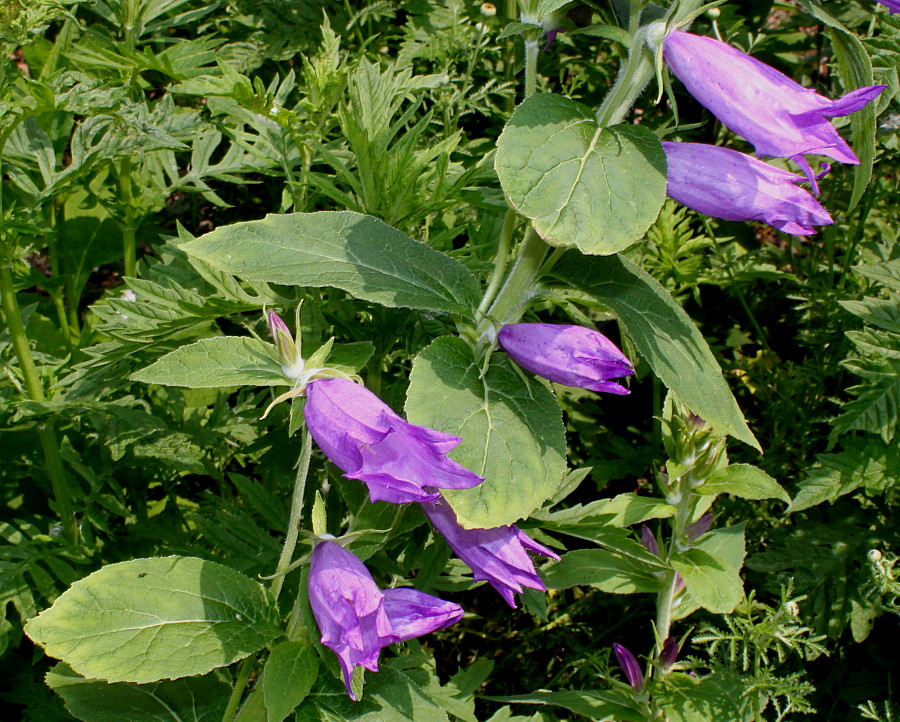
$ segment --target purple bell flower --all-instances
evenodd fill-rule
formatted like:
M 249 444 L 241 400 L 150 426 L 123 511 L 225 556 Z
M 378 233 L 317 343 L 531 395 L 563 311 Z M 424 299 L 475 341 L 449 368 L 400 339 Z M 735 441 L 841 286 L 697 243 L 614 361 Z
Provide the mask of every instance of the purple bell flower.
M 343 378 L 313 380 L 306 389 L 307 400 L 304 411 L 307 426 L 314 440 L 327 457 L 343 471 L 345 478 L 362 480 L 368 487 L 371 501 L 383 500 L 393 503 L 437 500 L 439 492 L 426 492 L 422 486 L 457 489 L 470 488 L 482 483 L 483 479 L 446 456 L 460 443 L 461 438 L 406 422 L 372 393 L 360 385 Z
M 762 221 L 786 233 L 808 235 L 815 233 L 814 226 L 833 224 L 831 217 L 811 193 L 794 185 L 803 181 L 802 177 L 770 165 L 748 155 L 723 147 L 694 143 L 662 142 L 668 163 L 667 180 L 667 194 L 676 201 L 705 215 L 728 220 Z
M 342 671 L 348 695 L 356 701 L 351 685 L 354 667 L 362 666 L 374 672 L 378 672 L 378 659 L 381 648 L 397 642 L 421 636 L 453 624 L 465 614 L 460 606 L 412 589 L 394 589 L 380 590 L 364 565 L 357 557 L 334 542 L 325 541 L 318 544 L 313 552 L 308 585 L 310 604 L 322 636 L 320 641 L 337 655 Z
M 797 83 L 768 65 L 719 40 L 674 30 L 663 41 L 664 58 L 669 68 L 693 96 L 731 130 L 751 143 L 759 155 L 790 158 L 800 165 L 815 190 L 815 179 L 804 154 L 820 154 L 843 163 L 858 164 L 859 160 L 827 118 L 846 116 L 863 108 L 884 90 L 884 85 L 869 86 L 855 90 L 836 100 L 831 100 Z
M 637 691 L 641 691 L 644 685 L 644 677 L 643 672 L 635 656 L 625 647 L 617 643 L 613 643 L 613 649 L 620 666 L 625 673 L 627 679 L 632 688 Z
M 560 557 L 552 551 L 532 539 L 515 525 L 484 529 L 465 529 L 460 526 L 452 509 L 443 499 L 435 503 L 421 503 L 423 510 L 433 525 L 443 536 L 456 555 L 471 568 L 476 581 L 485 580 L 497 590 L 510 607 L 517 608 L 515 593 L 523 591 L 523 587 L 541 590 L 547 589 L 536 571 L 527 550 L 559 561 Z
M 900 13 L 900 0 L 876 0 L 880 3 L 885 6 L 889 9 L 890 14 L 895 14 Z
M 596 331 L 582 326 L 535 323 L 520 323 L 503 326 L 498 335 L 499 345 L 520 366 L 537 375 L 559 384 L 622 395 L 629 394 L 630 390 L 608 379 L 631 375 L 633 371 L 631 362 L 608 338 Z

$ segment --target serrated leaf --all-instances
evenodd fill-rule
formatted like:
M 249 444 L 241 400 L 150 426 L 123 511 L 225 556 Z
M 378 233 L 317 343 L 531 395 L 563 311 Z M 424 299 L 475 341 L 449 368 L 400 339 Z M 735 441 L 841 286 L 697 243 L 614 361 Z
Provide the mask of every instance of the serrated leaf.
M 77 675 L 64 664 L 57 664 L 45 677 L 46 684 L 62 697 L 68 711 L 75 717 L 86 722 L 219 722 L 225 710 L 232 687 L 215 675 L 164 681 L 141 685 L 125 682 L 110 683 Z
M 553 268 L 554 275 L 587 293 L 615 312 L 627 335 L 658 376 L 692 411 L 723 431 L 756 448 L 762 449 L 750 430 L 713 354 L 703 336 L 681 307 L 661 285 L 629 260 L 620 256 L 586 257 L 570 251 Z
M 464 490 L 443 490 L 443 494 L 455 510 L 459 523 L 467 528 L 487 528 L 511 524 L 528 516 L 555 492 L 565 471 L 565 433 L 558 404 L 553 394 L 540 383 L 526 381 L 503 354 L 493 354 L 488 372 L 483 378 L 469 346 L 462 339 L 446 336 L 437 339 L 419 354 L 414 363 L 407 395 L 406 410 L 410 422 L 460 436 L 463 442 L 450 454 L 454 459 L 486 479 L 480 486 Z
M 259 220 L 222 226 L 203 236 L 182 245 L 184 251 L 218 269 L 245 279 L 306 287 L 338 287 L 357 298 L 388 306 L 447 312 L 469 318 L 478 301 L 478 283 L 461 263 L 413 239 L 376 218 L 348 211 L 271 215 Z
M 699 548 L 693 548 L 676 554 L 672 560 L 672 566 L 681 574 L 688 592 L 696 603 L 713 613 L 726 614 L 731 612 L 743 598 L 743 584 L 738 571 L 722 558 Z
M 310 644 L 304 642 L 288 641 L 280 644 L 273 649 L 266 664 L 261 682 L 262 691 L 268 722 L 282 722 L 305 698 L 312 688 L 318 674 L 319 658 L 315 650 Z
M 246 657 L 269 643 L 281 632 L 277 609 L 263 586 L 233 569 L 200 558 L 172 556 L 142 559 L 107 565 L 71 586 L 51 607 L 27 623 L 24 632 L 50 656 L 63 660 L 81 675 L 111 682 L 145 683 L 201 674 Z
M 845 362 L 853 371 L 867 376 L 866 382 L 847 390 L 857 397 L 843 405 L 843 413 L 833 421 L 832 434 L 838 434 L 854 429 L 879 434 L 886 443 L 893 441 L 900 419 L 900 369 L 896 369 L 887 363 L 873 373 L 867 368 L 868 364 L 859 365 Z
M 744 694 L 747 682 L 724 674 L 714 674 L 699 678 L 678 672 L 665 678 L 665 684 L 654 685 L 653 693 L 666 713 L 668 722 L 708 722 L 712 720 L 734 722 L 747 722 L 755 717 L 750 695 Z
M 249 337 L 223 336 L 203 339 L 177 349 L 164 356 L 148 367 L 132 374 L 131 380 L 152 384 L 176 386 L 191 388 L 220 388 L 244 385 L 263 386 L 290 385 L 277 359 L 278 353 L 274 345 Z
M 733 464 L 716 472 L 706 479 L 703 484 L 693 490 L 696 494 L 705 495 L 714 495 L 724 493 L 730 494 L 741 498 L 754 500 L 776 498 L 790 504 L 791 500 L 786 491 L 769 475 L 757 467 L 744 464 Z
M 502 188 L 513 207 L 531 220 L 536 231 L 549 243 L 556 246 L 574 246 L 585 253 L 606 255 L 621 251 L 642 237 L 655 220 L 666 198 L 666 164 L 661 145 L 655 134 L 640 126 L 620 125 L 600 129 L 591 109 L 567 98 L 543 92 L 532 96 L 517 107 L 498 140 L 495 165 Z

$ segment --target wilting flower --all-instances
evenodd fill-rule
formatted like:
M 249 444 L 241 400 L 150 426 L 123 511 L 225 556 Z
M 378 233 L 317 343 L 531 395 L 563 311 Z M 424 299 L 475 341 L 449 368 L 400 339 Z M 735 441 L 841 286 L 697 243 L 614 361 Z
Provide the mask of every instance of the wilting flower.
M 485 580 L 494 587 L 511 607 L 516 608 L 515 593 L 522 592 L 524 587 L 542 590 L 547 589 L 535 570 L 534 565 L 526 550 L 557 560 L 561 558 L 549 549 L 536 542 L 514 525 L 485 529 L 464 529 L 458 523 L 454 512 L 446 502 L 442 500 L 435 503 L 423 503 L 421 506 L 433 525 L 443 536 L 456 555 L 472 569 L 474 580 Z
M 888 8 L 891 14 L 900 13 L 900 0 L 876 0 L 880 3 Z
M 362 666 L 372 671 L 378 671 L 378 659 L 381 648 L 397 642 L 421 636 L 453 624 L 463 616 L 463 609 L 458 605 L 412 589 L 394 589 L 380 590 L 364 565 L 357 557 L 334 542 L 325 541 L 318 544 L 313 553 L 308 586 L 309 599 L 316 622 L 322 634 L 321 643 L 329 647 L 338 657 L 348 694 L 355 700 L 351 685 L 354 667 Z
M 622 395 L 630 393 L 626 388 L 608 379 L 631 375 L 633 371 L 632 364 L 610 340 L 598 332 L 582 326 L 535 323 L 521 323 L 503 326 L 498 335 L 499 345 L 520 366 L 537 375 L 559 384 Z
M 770 165 L 748 155 L 723 147 L 693 143 L 663 142 L 668 166 L 667 192 L 670 197 L 686 206 L 706 215 L 727 220 L 763 221 L 784 232 L 799 235 L 809 235 L 815 232 L 814 226 L 833 224 L 831 217 L 811 193 L 794 185 L 803 181 L 802 177 Z
M 343 471 L 346 478 L 361 480 L 368 486 L 371 501 L 383 500 L 394 503 L 435 500 L 440 497 L 436 491 L 426 492 L 422 486 L 458 489 L 476 486 L 482 482 L 482 478 L 446 456 L 461 442 L 460 438 L 406 422 L 363 386 L 342 378 L 312 380 L 306 391 L 307 400 L 304 412 L 306 423 L 312 437 L 328 458 Z
M 821 154 L 843 163 L 857 164 L 859 160 L 828 119 L 847 115 L 861 109 L 885 89 L 884 85 L 869 86 L 855 90 L 836 100 L 831 100 L 795 82 L 777 70 L 719 40 L 674 30 L 663 41 L 664 58 L 668 66 L 693 96 L 731 130 L 751 143 L 759 155 L 790 158 L 800 165 L 815 189 L 815 179 L 803 154 Z
M 637 691 L 643 690 L 644 682 L 644 677 L 643 672 L 637 660 L 631 652 L 627 648 L 615 642 L 613 649 L 620 666 L 625 673 L 627 679 L 632 688 Z

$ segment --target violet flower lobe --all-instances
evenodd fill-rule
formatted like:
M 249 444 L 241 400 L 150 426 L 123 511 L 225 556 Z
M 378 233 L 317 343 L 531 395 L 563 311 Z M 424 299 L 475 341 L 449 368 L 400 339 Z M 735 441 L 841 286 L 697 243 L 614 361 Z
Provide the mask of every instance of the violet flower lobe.
M 380 590 L 364 565 L 357 557 L 333 541 L 325 541 L 318 544 L 313 552 L 308 585 L 310 604 L 322 636 L 320 641 L 337 655 L 342 671 L 348 695 L 356 701 L 351 685 L 354 667 L 362 666 L 372 671 L 378 671 L 378 660 L 381 648 L 400 641 L 418 637 L 453 624 L 464 615 L 460 606 L 411 589 L 396 589 Z
M 608 338 L 596 331 L 582 326 L 535 323 L 517 323 L 503 326 L 498 335 L 498 342 L 505 352 L 520 366 L 537 375 L 559 384 L 622 395 L 628 394 L 630 390 L 608 379 L 631 375 L 633 371 L 631 362 Z
M 803 154 L 821 154 L 843 163 L 858 164 L 859 160 L 827 118 L 849 115 L 861 109 L 884 90 L 884 85 L 869 86 L 855 90 L 836 100 L 832 100 L 800 85 L 772 67 L 719 40 L 674 30 L 663 40 L 663 54 L 668 67 L 694 97 L 731 130 L 751 143 L 759 155 L 790 158 L 799 164 L 815 189 L 815 179 Z
M 304 415 L 310 434 L 325 455 L 343 471 L 345 478 L 361 480 L 368 486 L 371 501 L 383 500 L 393 503 L 437 500 L 439 492 L 423 490 L 423 486 L 458 489 L 475 487 L 484 479 L 446 456 L 461 441 L 458 437 L 408 423 L 395 413 L 374 394 L 358 384 L 343 378 L 316 379 L 307 386 Z
M 536 542 L 516 526 L 504 526 L 487 529 L 464 529 L 458 523 L 455 513 L 446 501 L 442 500 L 435 503 L 421 503 L 422 507 L 435 529 L 440 532 L 456 555 L 473 570 L 473 579 L 486 581 L 497 590 L 510 607 L 516 608 L 515 593 L 522 592 L 524 587 L 541 590 L 547 589 L 536 571 L 533 563 L 527 552 L 531 551 L 558 561 L 560 557 L 551 550 Z
M 811 193 L 794 185 L 805 180 L 800 176 L 778 168 L 745 154 L 723 147 L 694 143 L 662 142 L 667 161 L 667 194 L 676 201 L 705 215 L 728 220 L 762 221 L 784 232 L 799 235 L 815 234 L 815 226 L 833 224 L 831 217 Z
M 890 14 L 895 14 L 900 13 L 900 0 L 878 0 L 876 1 L 885 6 L 889 9 Z

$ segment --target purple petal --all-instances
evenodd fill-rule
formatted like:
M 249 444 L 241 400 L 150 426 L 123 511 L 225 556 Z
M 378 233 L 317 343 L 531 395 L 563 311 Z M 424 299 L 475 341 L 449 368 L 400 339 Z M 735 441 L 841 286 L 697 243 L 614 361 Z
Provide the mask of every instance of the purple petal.
M 800 235 L 809 235 L 815 232 L 814 226 L 834 223 L 828 213 L 809 192 L 795 186 L 801 177 L 770 165 L 752 157 L 727 148 L 693 143 L 662 142 L 668 164 L 667 194 L 680 203 L 709 216 L 730 220 L 763 221 L 777 228 Z
M 644 679 L 643 672 L 637 660 L 631 652 L 627 648 L 615 642 L 613 649 L 620 666 L 625 673 L 629 683 L 635 691 L 640 691 L 644 685 Z
M 535 323 L 520 323 L 503 326 L 498 335 L 498 341 L 505 352 L 520 366 L 539 376 L 564 385 L 619 394 L 629 394 L 628 389 L 608 380 L 630 375 L 634 372 L 631 363 L 610 340 L 598 332 L 582 326 Z
M 659 556 L 659 549 L 655 536 L 648 526 L 642 524 L 641 533 L 641 543 L 649 552 L 655 556 Z
M 900 0 L 876 0 L 880 3 L 885 6 L 889 9 L 890 14 L 900 13 Z
M 422 508 L 434 526 L 443 536 L 456 555 L 472 569 L 474 579 L 488 581 L 511 607 L 516 608 L 515 593 L 520 592 L 526 587 L 542 590 L 546 588 L 536 571 L 527 550 L 558 560 L 558 555 L 530 538 L 516 526 L 505 526 L 488 529 L 464 529 L 458 524 L 455 514 L 444 499 L 436 503 L 423 503 Z
M 413 589 L 404 588 L 384 589 L 385 602 L 384 607 L 395 634 L 402 640 L 409 640 L 449 626 L 460 620 L 465 612 L 461 606 Z
M 680 649 L 676 640 L 672 637 L 668 637 L 665 641 L 659 656 L 659 663 L 665 670 L 671 667 L 677 659 Z

